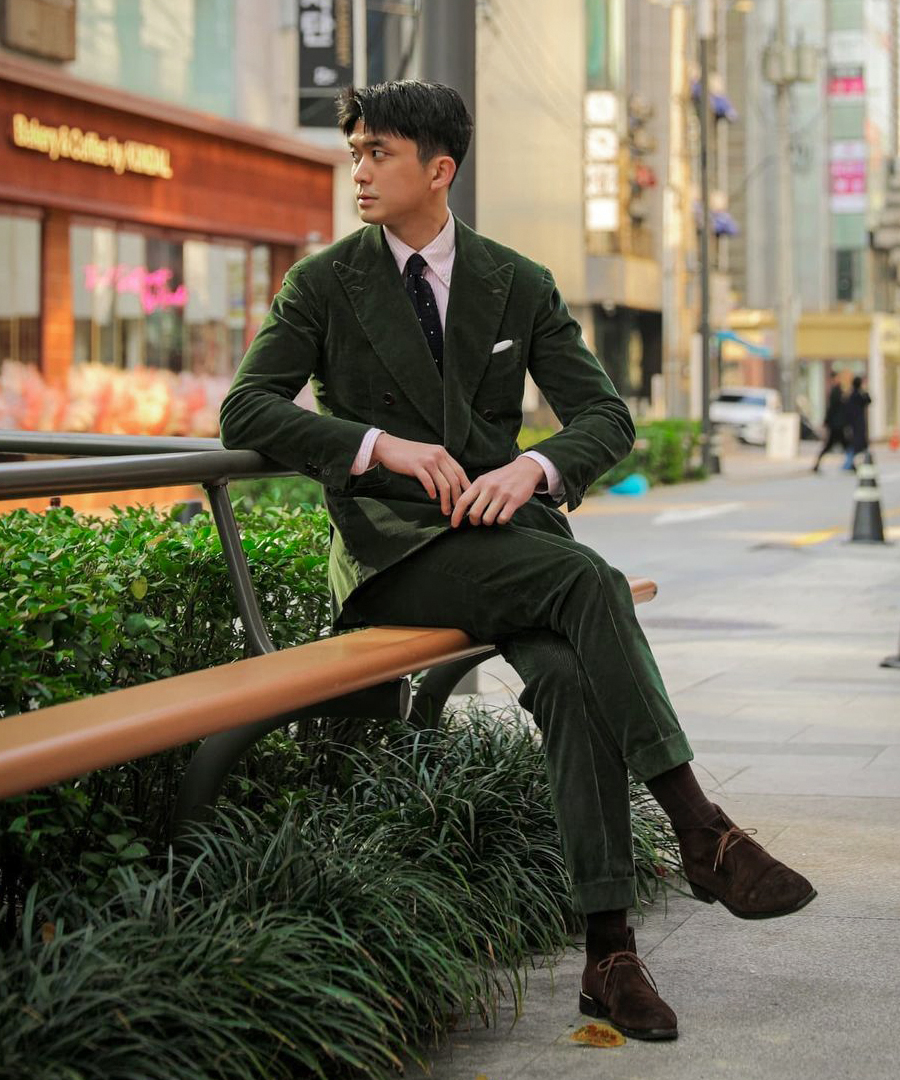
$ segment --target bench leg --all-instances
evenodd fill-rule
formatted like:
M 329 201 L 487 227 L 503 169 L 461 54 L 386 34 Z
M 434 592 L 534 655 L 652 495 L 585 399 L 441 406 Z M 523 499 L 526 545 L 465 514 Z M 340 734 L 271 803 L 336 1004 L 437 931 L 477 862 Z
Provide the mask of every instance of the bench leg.
M 226 778 L 240 759 L 256 741 L 282 726 L 305 719 L 329 716 L 352 719 L 405 719 L 410 715 L 411 697 L 409 679 L 399 679 L 285 714 L 212 735 L 204 740 L 193 755 L 180 785 L 172 815 L 171 836 L 176 844 L 185 824 L 208 817 L 217 800 Z
M 441 715 L 449 697 L 458 683 L 475 667 L 483 661 L 498 655 L 497 649 L 491 652 L 463 658 L 432 668 L 425 674 L 418 686 L 412 703 L 411 720 L 421 730 L 439 727 Z

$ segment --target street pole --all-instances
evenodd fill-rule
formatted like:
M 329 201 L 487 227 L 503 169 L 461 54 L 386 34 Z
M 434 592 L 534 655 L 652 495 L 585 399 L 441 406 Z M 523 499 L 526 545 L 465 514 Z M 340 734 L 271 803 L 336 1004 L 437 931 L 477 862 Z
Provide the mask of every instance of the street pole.
M 421 7 L 420 17 L 423 21 L 423 77 L 428 81 L 442 83 L 456 89 L 461 95 L 471 115 L 475 119 L 475 64 L 476 0 L 427 0 Z M 452 187 L 450 201 L 452 212 L 472 228 L 476 227 L 475 139 L 473 138 L 461 170 Z
M 701 317 L 700 324 L 702 373 L 701 382 L 702 404 L 702 463 L 705 470 L 710 473 L 712 466 L 712 434 L 710 416 L 711 381 L 710 376 L 710 202 L 709 179 L 709 122 L 710 112 L 709 89 L 709 50 L 712 33 L 712 0 L 698 0 L 697 27 L 699 42 L 701 78 L 700 109 L 700 158 L 701 192 L 700 260 L 701 274 Z
M 794 56 L 788 42 L 787 0 L 779 0 L 776 47 L 780 60 L 780 77 L 776 83 L 777 121 L 778 201 L 778 283 L 780 302 L 778 306 L 780 374 L 780 383 L 783 407 L 786 412 L 793 412 L 795 405 L 795 314 L 794 291 L 792 191 L 790 132 L 790 89 L 793 79 Z

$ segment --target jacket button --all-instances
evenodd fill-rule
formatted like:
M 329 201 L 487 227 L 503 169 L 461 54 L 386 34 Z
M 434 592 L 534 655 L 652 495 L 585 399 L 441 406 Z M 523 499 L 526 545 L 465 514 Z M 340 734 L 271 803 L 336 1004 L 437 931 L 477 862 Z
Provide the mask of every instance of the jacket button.
M 314 477 L 319 475 L 319 467 L 313 463 L 307 460 L 306 465 L 306 470 L 307 474 Z
M 389 392 L 384 392 L 382 399 L 385 404 L 390 406 L 394 403 L 395 399 L 393 394 Z
M 490 421 L 494 419 L 495 415 L 494 411 L 488 408 L 483 411 L 483 416 L 485 420 Z

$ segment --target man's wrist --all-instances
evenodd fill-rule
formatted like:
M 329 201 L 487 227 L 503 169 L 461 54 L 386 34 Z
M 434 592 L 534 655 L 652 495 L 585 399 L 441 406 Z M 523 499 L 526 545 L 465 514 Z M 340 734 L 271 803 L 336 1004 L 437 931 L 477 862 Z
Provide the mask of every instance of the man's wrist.
M 520 455 L 515 460 L 513 464 L 521 470 L 526 470 L 531 476 L 536 487 L 545 480 L 545 473 L 541 464 L 533 458 L 525 455 Z

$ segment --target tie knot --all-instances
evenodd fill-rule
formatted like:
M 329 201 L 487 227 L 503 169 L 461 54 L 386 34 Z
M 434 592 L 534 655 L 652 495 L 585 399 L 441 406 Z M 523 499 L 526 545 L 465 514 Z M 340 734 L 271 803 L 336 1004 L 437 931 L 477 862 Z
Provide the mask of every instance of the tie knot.
M 425 259 L 417 252 L 410 256 L 406 264 L 406 270 L 407 276 L 421 277 L 427 264 Z

